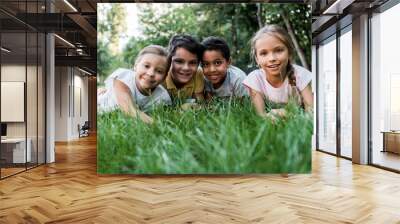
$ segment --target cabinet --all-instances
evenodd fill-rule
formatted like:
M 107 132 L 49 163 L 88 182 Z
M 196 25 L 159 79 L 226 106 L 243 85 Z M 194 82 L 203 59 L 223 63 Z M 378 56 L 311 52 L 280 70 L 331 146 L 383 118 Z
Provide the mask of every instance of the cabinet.
M 383 134 L 383 152 L 390 152 L 400 154 L 400 131 L 388 131 L 386 132 L 382 132 Z
M 30 138 L 29 137 L 25 143 L 25 138 L 8 138 L 6 139 L 2 139 L 1 142 L 1 154 L 2 160 L 5 160 L 5 163 L 12 163 L 16 164 L 20 163 L 31 162 L 31 158 L 32 156 L 31 151 L 31 147 L 32 143 Z M 26 152 L 25 149 L 25 144 L 27 143 Z

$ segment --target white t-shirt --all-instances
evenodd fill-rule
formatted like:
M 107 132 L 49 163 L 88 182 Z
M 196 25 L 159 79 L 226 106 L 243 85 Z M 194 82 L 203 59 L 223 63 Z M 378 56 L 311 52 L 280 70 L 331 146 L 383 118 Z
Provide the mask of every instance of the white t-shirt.
M 257 69 L 249 74 L 243 82 L 244 85 L 250 88 L 263 94 L 265 98 L 275 103 L 288 103 L 289 96 L 293 96 L 295 94 L 289 82 L 288 77 L 285 78 L 284 83 L 280 87 L 276 88 L 271 85 L 266 79 L 266 75 L 262 69 Z M 296 89 L 300 92 L 305 89 L 307 85 L 311 82 L 312 78 L 312 73 L 304 68 L 297 65 L 293 65 L 295 78 L 296 78 Z
M 128 86 L 132 94 L 132 98 L 138 106 L 140 110 L 142 110 L 145 112 L 151 111 L 154 105 L 162 104 L 171 105 L 171 99 L 167 91 L 162 85 L 158 85 L 155 89 L 150 96 L 143 95 L 138 89 L 135 82 L 135 72 L 129 69 L 125 69 L 119 68 L 110 75 L 105 81 L 106 92 L 98 95 L 97 105 L 100 112 L 111 111 L 119 107 L 114 93 L 113 84 L 114 80 L 116 79 L 123 82 L 124 84 Z
M 227 70 L 227 75 L 223 83 L 218 89 L 214 89 L 211 82 L 205 77 L 205 91 L 210 93 L 214 96 L 219 97 L 223 97 L 236 96 L 240 97 L 248 95 L 248 93 L 245 87 L 242 83 L 245 78 L 246 78 L 246 74 L 240 69 L 234 66 L 229 66 Z

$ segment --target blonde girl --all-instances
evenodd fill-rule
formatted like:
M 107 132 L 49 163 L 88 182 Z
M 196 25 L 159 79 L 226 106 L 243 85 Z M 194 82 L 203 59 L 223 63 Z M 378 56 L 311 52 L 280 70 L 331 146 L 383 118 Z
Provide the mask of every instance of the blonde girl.
M 311 87 L 312 73 L 299 65 L 292 64 L 294 53 L 294 49 L 290 37 L 284 29 L 276 25 L 267 25 L 258 31 L 251 40 L 251 48 L 252 54 L 259 68 L 249 74 L 242 83 L 248 88 L 252 102 L 257 112 L 260 116 L 269 117 L 276 115 L 282 116 L 286 113 L 282 108 L 291 99 L 295 100 L 298 104 L 303 106 L 308 111 L 312 111 L 313 105 L 313 97 Z M 267 104 L 272 109 L 268 114 L 265 108 Z
M 142 49 L 139 53 L 134 64 L 133 70 L 120 68 L 111 74 L 105 81 L 106 88 L 105 92 L 100 91 L 98 95 L 98 108 L 100 112 L 113 110 L 119 108 L 124 112 L 133 117 L 137 117 L 147 123 L 152 123 L 152 118 L 145 113 L 151 110 L 155 105 L 164 104 L 171 105 L 171 99 L 164 87 L 160 85 L 165 79 L 170 66 L 167 56 L 167 52 L 163 47 L 156 45 L 151 45 Z

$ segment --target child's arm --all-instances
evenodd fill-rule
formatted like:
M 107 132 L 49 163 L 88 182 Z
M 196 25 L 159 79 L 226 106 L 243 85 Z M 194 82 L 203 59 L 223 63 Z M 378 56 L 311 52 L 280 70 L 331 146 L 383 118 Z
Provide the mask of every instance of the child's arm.
M 305 110 L 312 113 L 313 111 L 313 94 L 311 88 L 311 84 L 309 83 L 306 87 L 306 88 L 301 91 L 301 95 L 303 99 L 303 101 L 305 105 Z
M 203 73 L 201 69 L 198 69 L 196 73 L 194 78 L 195 80 L 195 84 L 193 93 L 192 97 L 195 98 L 197 102 L 201 102 L 204 101 L 205 97 L 204 96 L 204 87 L 205 89 L 204 77 Z
M 204 99 L 204 95 L 202 91 L 201 93 L 194 93 L 194 98 L 198 101 L 196 102 L 200 102 L 204 101 L 205 97 Z
M 99 87 L 97 90 L 97 95 L 102 95 L 103 94 L 108 90 L 104 87 Z
M 143 112 L 139 110 L 138 106 L 135 104 L 133 98 L 132 100 L 131 92 L 128 86 L 123 83 L 123 82 L 116 79 L 113 82 L 113 87 L 117 102 L 122 111 L 135 118 L 138 117 L 144 122 L 147 123 L 151 123 L 153 122 L 152 118 Z
M 250 96 L 252 103 L 256 110 L 257 114 L 263 117 L 266 117 L 267 115 L 267 114 L 265 110 L 265 103 L 262 94 L 257 91 L 250 88 L 248 88 L 250 93 Z
M 209 92 L 205 92 L 204 95 L 206 101 L 208 101 L 212 100 L 213 96 L 213 94 Z

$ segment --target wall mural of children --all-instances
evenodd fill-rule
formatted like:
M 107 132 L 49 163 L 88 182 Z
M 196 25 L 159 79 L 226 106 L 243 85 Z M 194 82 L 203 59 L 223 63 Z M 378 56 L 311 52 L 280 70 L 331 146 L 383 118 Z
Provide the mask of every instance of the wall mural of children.
M 311 8 L 305 4 L 288 4 L 283 7 L 279 5 L 250 3 L 242 4 L 187 3 L 171 4 L 148 3 L 120 4 L 103 3 L 98 5 L 99 11 L 98 61 L 98 95 L 99 109 L 110 113 L 98 113 L 97 149 L 99 174 L 236 174 L 279 173 L 311 173 L 311 141 L 313 122 L 311 114 L 305 113 L 290 102 L 295 99 L 299 106 L 305 106 L 308 112 L 312 108 L 311 73 L 304 68 L 293 64 L 296 57 L 310 59 L 311 51 L 310 31 L 311 23 Z M 284 24 L 281 17 L 282 13 L 289 16 L 295 36 L 288 36 L 283 29 L 272 25 L 262 29 L 263 24 Z M 165 47 L 163 53 L 137 54 L 143 47 L 156 44 Z M 120 11 L 123 16 L 123 8 L 128 12 L 124 17 L 128 30 L 111 17 Z M 129 68 L 135 55 L 137 58 L 134 71 L 120 68 Z M 256 62 L 259 67 L 255 68 L 250 55 L 251 47 Z M 294 41 L 299 48 L 294 51 L 290 41 Z M 302 65 L 306 66 L 310 62 L 301 60 Z M 157 75 L 150 71 L 157 70 L 162 74 Z M 118 27 L 124 32 L 114 32 Z M 159 10 L 166 6 L 171 10 Z M 101 80 L 107 80 L 104 88 Z M 130 16 L 136 14 L 137 19 Z M 168 105 L 154 107 L 161 104 Z

